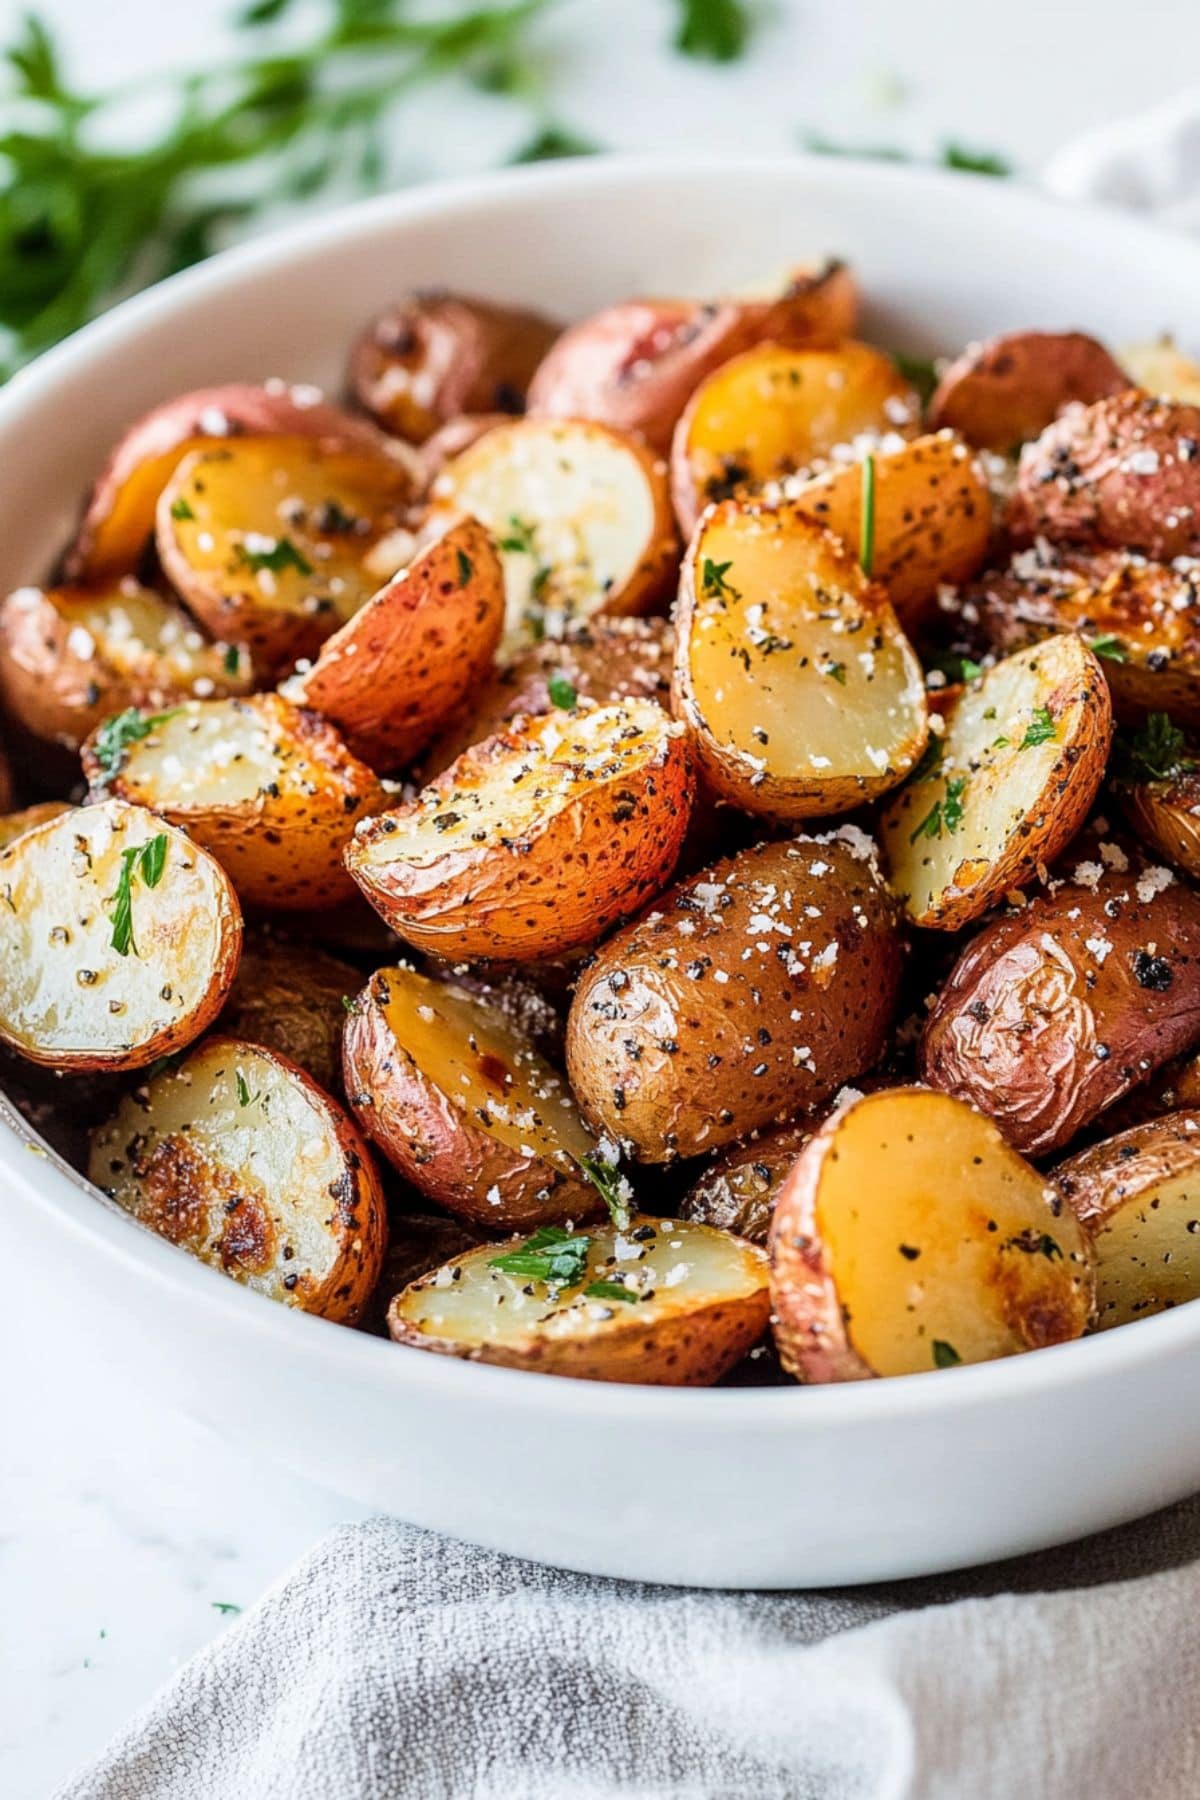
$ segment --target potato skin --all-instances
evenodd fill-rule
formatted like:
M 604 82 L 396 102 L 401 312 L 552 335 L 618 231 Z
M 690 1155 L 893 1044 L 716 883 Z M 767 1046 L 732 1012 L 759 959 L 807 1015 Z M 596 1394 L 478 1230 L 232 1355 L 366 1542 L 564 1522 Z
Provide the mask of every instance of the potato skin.
M 1021 453 L 1017 488 L 1007 516 L 1007 528 L 1019 542 L 1044 534 L 1051 540 L 1139 551 L 1161 562 L 1200 551 L 1200 408 L 1129 390 L 1088 407 L 1072 407 Z
M 679 1206 L 679 1217 L 723 1229 L 758 1245 L 766 1246 L 778 1193 L 797 1155 L 812 1137 L 816 1121 L 795 1121 L 763 1132 L 757 1136 L 732 1145 L 719 1156 L 686 1193 Z
M 559 326 L 536 312 L 450 293 L 426 292 L 410 295 L 389 307 L 366 328 L 350 352 L 349 385 L 357 401 L 386 431 L 420 444 L 447 421 L 469 413 L 520 414 L 531 377 L 558 335 Z
M 1107 868 L 1087 857 L 1074 864 L 1076 874 L 1019 910 L 987 925 L 964 949 L 928 1018 L 920 1048 L 921 1071 L 927 1085 L 969 1100 L 995 1120 L 1011 1144 L 1031 1156 L 1059 1149 L 1144 1077 L 1200 1039 L 1200 898 L 1163 869 Z
M 245 941 L 237 976 L 220 1016 L 220 1031 L 279 1053 L 305 1071 L 320 1088 L 336 1096 L 342 1089 L 342 1028 L 346 1016 L 344 1002 L 355 994 L 361 984 L 361 971 L 300 939 L 292 940 L 260 931 Z
M 1016 331 L 968 347 L 944 372 L 929 403 L 929 421 L 935 428 L 950 427 L 975 446 L 1003 453 L 1038 435 L 1072 402 L 1092 403 L 1129 389 L 1130 378 L 1099 341 L 1081 332 Z
M 1168 862 L 1194 880 L 1200 880 L 1200 772 L 1194 768 L 1182 772 L 1167 780 L 1118 784 L 1118 792 L 1122 809 L 1140 841 L 1162 854 Z
M 567 1066 L 572 1089 L 592 1126 L 628 1143 L 639 1160 L 658 1163 L 701 1153 L 818 1103 L 877 1060 L 884 1046 L 901 975 L 902 947 L 893 905 L 863 838 L 843 833 L 762 844 L 716 865 L 662 895 L 652 910 L 611 938 L 580 977 L 567 1025 Z M 817 918 L 805 916 L 808 905 L 821 908 Z
M 48 801 L 34 804 L 21 810 L 0 815 L 0 850 L 4 849 L 25 832 L 71 810 L 67 803 L 60 801 Z

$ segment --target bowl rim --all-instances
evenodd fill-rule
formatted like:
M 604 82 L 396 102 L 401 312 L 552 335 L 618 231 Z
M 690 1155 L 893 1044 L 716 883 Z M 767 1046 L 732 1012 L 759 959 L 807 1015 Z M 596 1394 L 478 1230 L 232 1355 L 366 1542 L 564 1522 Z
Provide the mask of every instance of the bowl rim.
M 175 1297 L 257 1337 L 288 1333 L 291 1348 L 355 1380 L 387 1380 L 431 1395 L 465 1393 L 511 1408 L 564 1410 L 636 1425 L 678 1423 L 703 1431 L 725 1431 L 740 1422 L 760 1432 L 818 1431 L 971 1409 L 1074 1388 L 1171 1357 L 1200 1340 L 1200 1302 L 1193 1302 L 1091 1337 L 991 1362 L 920 1374 L 807 1387 L 801 1402 L 794 1386 L 687 1389 L 557 1378 L 532 1380 L 528 1373 L 407 1347 L 275 1304 L 170 1245 L 126 1214 L 53 1151 L 0 1091 L 0 1170 L 10 1167 L 19 1200 L 52 1215 L 57 1226 L 120 1264 L 131 1277 L 151 1275 Z M 1021 184 L 955 171 L 820 155 L 677 153 L 603 155 L 439 181 L 362 200 L 266 233 L 125 300 L 19 371 L 0 393 L 0 430 L 11 428 L 95 361 L 135 339 L 147 319 L 169 319 L 220 288 L 281 268 L 319 243 L 326 250 L 394 225 L 512 204 L 563 191 L 585 195 L 606 186 L 704 180 L 713 175 L 808 180 L 827 194 L 877 192 L 890 204 L 901 194 L 939 206 L 970 196 L 972 212 L 1029 221 L 1036 218 L 1126 253 L 1144 252 L 1192 267 L 1200 287 L 1200 244 L 1133 216 L 1065 202 Z

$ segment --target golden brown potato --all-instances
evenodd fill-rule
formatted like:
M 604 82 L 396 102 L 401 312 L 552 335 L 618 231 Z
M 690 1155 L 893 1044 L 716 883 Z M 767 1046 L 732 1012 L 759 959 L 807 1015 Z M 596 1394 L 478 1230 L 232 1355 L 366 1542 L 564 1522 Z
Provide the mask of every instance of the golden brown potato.
M 909 1086 L 868 1095 L 835 1113 L 802 1151 L 781 1189 L 771 1232 L 771 1282 L 775 1337 L 784 1367 L 804 1381 L 823 1382 L 905 1374 L 985 1361 L 1080 1337 L 1090 1318 L 1095 1283 L 1088 1237 L 1053 1186 L 1005 1143 L 995 1125 L 960 1100 Z
M 368 821 L 355 833 L 345 857 L 351 875 L 394 931 L 415 947 L 446 958 L 524 961 L 552 957 L 589 943 L 656 893 L 673 870 L 687 825 L 694 786 L 684 731 L 651 702 L 632 702 L 544 715 L 469 750 L 413 802 Z
M 1161 853 L 1173 866 L 1195 879 L 1200 879 L 1200 761 L 1193 746 L 1164 713 L 1152 713 L 1140 732 L 1121 736 L 1113 763 L 1119 777 L 1113 785 L 1121 805 L 1140 842 Z
M 361 985 L 362 975 L 354 966 L 313 947 L 302 933 L 293 938 L 260 932 L 246 940 L 236 978 L 219 1020 L 222 1034 L 243 1039 L 280 1053 L 305 1071 L 326 1092 L 337 1095 L 342 1089 L 342 1034 L 348 1008 Z
M 64 562 L 66 577 L 72 581 L 109 579 L 134 571 L 154 530 L 156 508 L 160 493 L 184 455 L 208 443 L 243 436 L 313 438 L 329 448 L 378 448 L 382 441 L 375 427 L 324 401 L 316 389 L 273 381 L 262 385 L 228 384 L 180 395 L 151 410 L 130 427 L 115 446 L 91 491 L 76 536 Z
M 155 536 L 164 571 L 190 608 L 214 635 L 247 643 L 264 668 L 277 670 L 314 653 L 411 555 L 414 540 L 404 526 L 413 487 L 409 471 L 383 448 L 331 449 L 311 438 L 238 438 L 218 447 L 193 451 L 179 464 L 159 496 Z
M 10 593 L 0 606 L 0 696 L 6 712 L 35 736 L 76 750 L 104 719 L 133 707 L 156 711 L 188 698 L 248 692 L 253 682 L 249 653 L 235 644 L 211 643 L 182 608 L 127 577 L 90 587 L 22 588 Z
M 887 805 L 880 817 L 880 831 L 892 887 L 916 925 L 954 931 L 980 916 L 1005 895 L 1033 880 L 1039 865 L 1051 862 L 1081 828 L 1103 779 L 1112 735 L 1111 701 L 1099 662 L 1078 637 L 1061 635 L 1007 658 L 970 683 L 945 717 L 944 734 L 931 740 L 931 752 L 920 770 Z
M 651 448 L 666 455 L 677 420 L 700 381 L 729 359 L 764 340 L 829 346 L 852 334 L 858 318 L 858 286 L 845 264 L 834 262 L 815 272 L 797 271 L 787 281 L 781 293 L 756 299 L 735 297 L 713 303 L 684 300 L 632 300 L 613 305 L 561 334 L 534 376 L 528 398 L 531 415 L 595 419 L 642 437 Z
M 545 1374 L 656 1385 L 711 1385 L 736 1364 L 766 1330 L 769 1312 L 766 1259 L 761 1249 L 702 1225 L 636 1215 L 626 1233 L 604 1225 L 585 1235 L 555 1229 L 472 1251 L 407 1287 L 391 1304 L 388 1326 L 395 1341 L 413 1347 Z
M 604 1217 L 604 1202 L 581 1162 L 595 1153 L 596 1143 L 583 1126 L 568 1087 L 508 1012 L 487 995 L 398 966 L 379 971 L 356 998 L 344 1024 L 345 1089 L 361 1126 L 411 1184 L 459 1218 L 496 1233 Z
M 790 502 L 773 508 L 728 500 L 709 509 L 697 528 L 683 565 L 677 612 L 673 696 L 675 711 L 689 728 L 701 772 L 715 791 L 748 812 L 788 821 L 847 811 L 895 786 L 919 763 L 928 732 L 923 672 L 881 587 L 869 581 L 843 543 Z
M 388 1336 L 387 1315 L 391 1301 L 408 1285 L 467 1251 L 487 1241 L 482 1234 L 458 1220 L 443 1215 L 425 1214 L 393 1207 L 389 1213 L 387 1249 L 372 1299 L 362 1321 L 362 1328 L 384 1337 Z
M 920 399 L 887 355 L 864 344 L 849 340 L 832 349 L 791 348 L 767 342 L 723 364 L 696 389 L 675 430 L 671 452 L 671 493 L 682 530 L 689 535 L 704 505 L 732 497 L 806 470 L 836 448 L 871 434 L 916 435 L 920 419 Z
M 1080 332 L 1016 331 L 970 346 L 944 371 L 928 406 L 929 421 L 935 428 L 950 427 L 975 446 L 1007 454 L 1041 433 L 1070 402 L 1089 404 L 1129 389 L 1131 380 L 1099 341 Z
M 443 292 L 421 292 L 409 296 L 386 309 L 359 338 L 351 353 L 349 385 L 357 401 L 386 431 L 419 444 L 443 423 L 465 413 L 521 413 L 530 379 L 558 335 L 559 327 L 536 312 Z
M 1200 408 L 1130 390 L 1087 407 L 1073 406 L 1021 453 L 1017 487 L 1007 518 L 1008 528 L 1019 541 L 1041 534 L 1054 541 L 1138 551 L 1163 562 L 1200 552 Z
M 93 1137 L 88 1176 L 145 1226 L 217 1269 L 278 1302 L 348 1324 L 358 1321 L 370 1299 L 381 1267 L 386 1241 L 386 1208 L 369 1152 L 348 1117 L 300 1068 L 275 1051 L 223 1035 L 210 1037 L 179 1065 L 152 1076 Z
M 0 1039 L 32 1062 L 66 1070 L 136 1069 L 186 1046 L 216 1017 L 237 970 L 243 932 L 235 893 L 217 862 L 181 833 L 139 806 L 113 800 L 85 809 L 69 809 L 26 830 L 0 852 Z
M 987 553 L 991 529 L 991 499 L 987 482 L 976 457 L 949 431 L 917 438 L 894 450 L 874 452 L 872 579 L 882 583 L 906 630 L 922 620 L 934 604 L 942 585 L 963 583 L 979 570 Z M 856 549 L 861 545 L 864 486 L 863 463 L 838 463 L 804 481 L 787 483 L 789 498 Z
M 725 1149 L 690 1188 L 680 1204 L 679 1213 L 685 1219 L 723 1229 L 756 1244 L 766 1245 L 779 1191 L 798 1154 L 812 1136 L 816 1125 L 810 1121 L 795 1121 L 756 1134 Z
M 1132 861 L 1118 842 L 1084 842 L 1048 892 L 986 926 L 963 950 L 929 1015 L 920 1049 L 921 1074 L 929 1085 L 972 1101 L 995 1119 L 1013 1146 L 1032 1156 L 1061 1148 L 1103 1111 L 1159 1067 L 1200 1040 L 1200 897 L 1180 884 L 1168 869 Z
M 761 844 L 709 868 L 660 897 L 652 910 L 607 941 L 580 977 L 568 1020 L 567 1065 L 571 1085 L 587 1122 L 630 1146 L 639 1159 L 655 1163 L 699 1154 L 819 1103 L 876 1061 L 886 1042 L 901 973 L 902 948 L 890 899 L 875 865 L 872 842 L 851 826 L 837 833 Z
M 1130 346 L 1121 350 L 1119 359 L 1131 383 L 1154 395 L 1200 406 L 1200 368 L 1194 360 L 1181 352 L 1169 336 L 1153 342 Z
M 465 511 L 479 519 L 495 538 L 503 560 L 507 599 L 506 654 L 537 637 L 561 635 L 567 625 L 597 613 L 643 614 L 665 595 L 675 575 L 678 547 L 663 464 L 635 440 L 591 421 L 515 420 L 489 431 L 444 466 L 431 485 L 427 528 L 435 530 Z
M 423 443 L 419 452 L 424 488 L 428 487 L 447 464 L 473 445 L 488 432 L 511 422 L 511 414 L 489 412 L 465 414 L 446 422 Z
M 323 645 L 314 665 L 287 685 L 288 696 L 334 722 L 354 754 L 383 771 L 405 767 L 490 675 L 505 618 L 504 575 L 488 534 L 473 518 L 465 517 L 417 556 Z
M 1090 1235 L 1095 1256 L 1097 1292 L 1096 1329 L 1107 1329 L 1200 1297 L 1200 1110 L 1178 1110 L 1084 1150 L 1055 1169 L 1053 1179 Z
M 67 803 L 58 800 L 35 804 L 21 810 L 0 815 L 0 849 L 4 849 L 17 838 L 33 827 L 47 822 L 71 810 Z
M 234 700 L 192 701 L 157 718 L 148 733 L 128 742 L 106 768 L 100 733 L 83 747 L 83 769 L 94 788 L 107 786 L 120 797 L 150 808 L 184 829 L 225 867 L 244 903 L 271 909 L 297 910 L 330 904 L 353 895 L 341 857 L 357 820 L 383 806 L 384 793 L 372 771 L 350 754 L 333 728 L 311 711 L 298 708 L 277 694 L 265 693 Z

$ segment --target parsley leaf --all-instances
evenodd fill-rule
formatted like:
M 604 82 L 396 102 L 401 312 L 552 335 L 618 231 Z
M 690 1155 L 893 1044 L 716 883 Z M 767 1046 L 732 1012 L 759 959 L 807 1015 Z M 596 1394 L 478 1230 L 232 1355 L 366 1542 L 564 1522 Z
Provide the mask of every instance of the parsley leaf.
M 239 1106 L 243 1108 L 249 1105 L 254 1097 L 243 1073 L 240 1068 L 235 1071 L 236 1088 Z
M 975 151 L 955 142 L 948 142 L 943 146 L 940 156 L 941 164 L 950 169 L 1002 178 L 1012 175 L 1012 165 L 1004 158 L 994 153 Z
M 963 814 L 962 795 L 968 779 L 965 775 L 948 780 L 943 798 L 936 802 L 910 835 L 909 844 L 915 844 L 920 837 L 935 839 L 941 837 L 943 829 L 951 835 L 958 830 Z
M 900 373 L 917 391 L 923 407 L 927 405 L 938 384 L 938 373 L 933 359 L 892 351 L 892 359 Z
M 185 496 L 181 495 L 171 502 L 170 515 L 175 520 L 194 520 L 195 514 L 189 502 Z
M 131 846 L 120 852 L 121 865 L 116 889 L 107 902 L 112 908 L 111 946 L 123 957 L 131 953 L 138 955 L 132 924 L 132 887 L 135 876 L 139 874 L 147 887 L 154 888 L 159 884 L 165 868 L 168 840 L 166 833 L 160 833 L 140 845 Z
M 509 163 L 516 166 L 566 158 L 597 154 L 602 146 L 580 134 L 560 125 L 549 123 L 542 126 L 510 156 Z
M 220 1601 L 214 1601 L 210 1603 L 213 1609 L 225 1615 L 236 1615 L 241 1613 L 243 1609 L 240 1604 Z
M 510 1275 L 541 1281 L 559 1287 L 576 1286 L 583 1278 L 592 1241 L 590 1236 L 569 1232 L 558 1226 L 546 1226 L 539 1229 L 519 1248 L 491 1260 L 488 1266 Z
M 861 464 L 861 514 L 859 560 L 864 573 L 870 576 L 873 570 L 875 531 L 875 457 L 868 453 Z
M 1197 768 L 1196 760 L 1187 754 L 1187 742 L 1184 732 L 1175 726 L 1167 712 L 1152 712 L 1136 735 L 1117 734 L 1117 762 L 1120 775 L 1128 781 L 1167 781 Z
M 555 672 L 548 681 L 548 695 L 554 707 L 566 710 L 572 710 L 577 702 L 577 691 L 567 677 L 560 672 Z
M 222 659 L 224 672 L 231 677 L 237 677 L 240 671 L 241 655 L 239 645 L 226 645 Z
M 608 1209 L 613 1223 L 621 1230 L 627 1229 L 630 1221 L 629 1200 L 631 1196 L 627 1179 L 622 1175 L 617 1166 L 605 1161 L 597 1154 L 590 1154 L 578 1159 L 579 1167 L 600 1193 Z
M 132 707 L 105 720 L 97 730 L 93 744 L 93 755 L 101 771 L 101 785 L 108 784 L 118 773 L 129 745 L 144 740 L 158 726 L 176 716 L 181 709 L 177 708 L 157 714 L 145 714 Z
M 584 1291 L 584 1297 L 599 1300 L 614 1300 L 629 1303 L 636 1303 L 638 1296 L 620 1282 L 609 1280 L 602 1280 L 591 1283 Z
M 456 555 L 459 589 L 466 587 L 473 577 L 473 564 L 469 556 L 459 548 Z
M 751 18 L 744 0 L 677 0 L 680 15 L 674 46 L 682 54 L 696 58 L 724 62 L 735 61 L 744 54 L 751 32 Z
M 1096 656 L 1124 664 L 1128 659 L 1126 647 L 1119 638 L 1112 634 L 1105 634 L 1085 641 Z
M 239 561 L 254 571 L 268 570 L 274 573 L 280 573 L 290 568 L 307 577 L 313 574 L 312 565 L 289 537 L 281 536 L 269 542 L 269 546 L 261 548 L 248 548 L 245 542 L 235 545 L 235 553 Z
M 961 1358 L 953 1346 L 946 1341 L 938 1340 L 932 1340 L 932 1355 L 935 1368 L 947 1368 L 961 1364 Z
M 727 571 L 732 567 L 732 560 L 717 564 L 705 556 L 702 560 L 701 575 L 701 586 L 704 594 L 716 598 L 740 598 L 739 591 L 726 580 Z
M 1041 706 L 1034 709 L 1027 731 L 1019 746 L 1021 751 L 1056 739 L 1057 726 L 1048 706 Z
M 510 515 L 508 523 L 509 529 L 507 535 L 498 540 L 498 547 L 503 552 L 528 554 L 533 557 L 536 553 L 534 538 L 535 526 L 531 521 L 525 520 L 516 515 Z

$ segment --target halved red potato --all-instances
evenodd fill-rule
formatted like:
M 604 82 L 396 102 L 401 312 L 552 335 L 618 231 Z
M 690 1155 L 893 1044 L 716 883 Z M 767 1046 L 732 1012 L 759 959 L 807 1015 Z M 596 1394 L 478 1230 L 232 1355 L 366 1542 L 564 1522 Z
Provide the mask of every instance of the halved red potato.
M 387 1312 L 393 1298 L 412 1282 L 486 1240 L 476 1229 L 445 1215 L 416 1212 L 394 1206 L 389 1210 L 387 1247 L 373 1297 L 361 1322 L 361 1328 L 387 1338 Z
M 504 574 L 488 533 L 473 518 L 465 517 L 421 552 L 323 645 L 313 666 L 286 685 L 288 696 L 334 722 L 353 752 L 378 769 L 405 767 L 490 677 L 505 618 Z
M 594 422 L 521 419 L 495 428 L 445 465 L 431 485 L 428 525 L 433 529 L 464 512 L 474 515 L 493 535 L 503 558 L 507 599 L 505 651 L 511 651 L 535 637 L 560 635 L 568 624 L 598 612 L 625 614 L 646 612 L 665 594 L 674 576 L 678 547 L 663 464 L 635 440 Z
M 179 395 L 157 406 L 129 427 L 112 451 L 89 495 L 78 531 L 65 560 L 65 575 L 71 581 L 118 577 L 135 569 L 154 530 L 156 502 L 176 466 L 188 452 L 214 440 L 224 441 L 245 435 L 315 438 L 329 448 L 378 448 L 383 440 L 374 425 L 326 402 L 315 388 L 270 381 L 262 385 L 228 384 Z
M 845 545 L 792 502 L 773 507 L 728 501 L 708 509 L 698 526 L 684 562 L 677 610 L 673 703 L 691 733 L 701 773 L 718 793 L 751 813 L 792 820 L 848 811 L 897 785 L 920 760 L 928 732 L 923 673 L 882 587 L 869 581 Z
M 0 694 L 5 710 L 35 736 L 76 749 L 105 718 L 134 707 L 157 711 L 183 699 L 247 692 L 252 684 L 251 656 L 235 643 L 211 643 L 183 608 L 128 577 L 91 586 L 16 589 L 0 605 Z
M 780 1192 L 770 1235 L 771 1281 L 775 1340 L 785 1367 L 803 1381 L 825 1382 L 907 1374 L 994 1359 L 1080 1337 L 1090 1321 L 1095 1281 L 1088 1236 L 1053 1185 L 1005 1143 L 994 1123 L 959 1100 L 917 1086 L 867 1095 L 835 1113 L 801 1152 Z
M 1006 894 L 1033 880 L 1039 865 L 1051 862 L 1080 829 L 1103 780 L 1113 728 L 1110 696 L 1098 660 L 1078 637 L 1060 635 L 1005 659 L 968 684 L 946 715 L 943 735 L 932 740 L 928 761 L 882 811 L 879 828 L 893 888 L 915 925 L 945 930 L 955 930 L 979 917 Z
M 126 744 L 121 762 L 110 776 L 98 758 L 96 737 L 83 746 L 83 770 L 93 785 L 107 785 L 120 797 L 148 807 L 184 829 L 225 867 L 244 904 L 291 910 L 327 905 L 352 894 L 341 857 L 357 820 L 381 807 L 385 796 L 374 773 L 348 751 L 332 725 L 274 693 L 262 693 L 237 700 L 192 701 L 160 717 L 146 736 Z
M 679 1205 L 680 1217 L 725 1230 L 756 1244 L 766 1245 L 778 1193 L 797 1156 L 812 1137 L 815 1125 L 811 1117 L 806 1121 L 795 1121 L 757 1133 L 723 1151 L 690 1188 Z
M 446 422 L 423 443 L 419 451 L 424 487 L 428 487 L 445 466 L 490 431 L 511 422 L 511 414 L 491 412 L 465 414 Z
M 29 1061 L 70 1071 L 139 1068 L 192 1042 L 217 1015 L 237 971 L 243 929 L 239 905 L 225 873 L 206 851 L 146 809 L 112 800 L 84 809 L 70 809 L 27 829 L 0 851 L 0 1038 Z
M 1090 1235 L 1096 1263 L 1096 1328 L 1103 1330 L 1200 1297 L 1200 1109 L 1175 1111 L 1086 1149 L 1055 1168 L 1053 1179 Z
M 413 486 L 406 468 L 381 447 L 336 449 L 304 437 L 246 438 L 191 452 L 176 468 L 158 498 L 156 540 L 164 571 L 189 607 L 214 635 L 247 643 L 265 667 L 275 670 L 316 651 L 412 555 L 413 537 L 404 527 Z
M 1160 852 L 1173 866 L 1195 879 L 1200 879 L 1200 759 L 1195 742 L 1184 737 L 1165 713 L 1153 713 L 1138 734 L 1121 734 L 1114 759 L 1114 788 L 1123 810 L 1141 842 Z
M 325 1092 L 337 1095 L 342 1089 L 342 1034 L 347 1011 L 363 979 L 360 969 L 317 948 L 301 933 L 291 937 L 260 931 L 246 938 L 237 976 L 220 1017 L 221 1032 L 279 1052 L 304 1070 Z
M 883 587 L 906 629 L 923 619 L 944 584 L 958 585 L 979 571 L 987 554 L 992 526 L 992 504 L 987 480 L 976 457 L 949 431 L 916 438 L 891 451 L 873 451 L 873 554 L 870 573 Z M 788 482 L 788 497 L 855 549 L 861 544 L 865 476 L 861 459 L 850 463 L 837 463 L 801 482 Z
M 444 422 L 467 413 L 493 412 L 508 414 L 523 412 L 528 382 L 559 334 L 559 326 L 537 312 L 443 292 L 417 292 L 390 306 L 368 326 L 352 348 L 348 383 L 355 398 L 388 432 L 421 444 Z
M 604 1201 L 582 1166 L 582 1159 L 596 1153 L 596 1142 L 583 1125 L 568 1086 L 509 1013 L 485 994 L 399 966 L 380 970 L 354 1000 L 344 1027 L 345 1088 L 360 1125 L 413 1186 L 455 1215 L 494 1233 L 605 1216 Z
M 928 408 L 930 425 L 954 429 L 973 446 L 1007 454 L 1043 431 L 1069 403 L 1092 403 L 1130 388 L 1130 378 L 1098 340 L 1078 331 L 1052 332 L 1015 331 L 970 346 L 943 372 Z
M 624 1233 L 607 1224 L 583 1234 L 552 1230 L 471 1251 L 407 1287 L 391 1304 L 387 1321 L 392 1338 L 406 1346 L 547 1374 L 654 1385 L 711 1385 L 737 1363 L 765 1332 L 770 1310 L 763 1250 L 704 1225 L 637 1215 Z
M 520 961 L 551 957 L 594 941 L 617 920 L 636 911 L 665 883 L 674 867 L 687 825 L 694 791 L 691 764 L 683 730 L 651 702 L 632 701 L 541 716 L 467 751 L 413 802 L 362 823 L 346 851 L 346 866 L 368 899 L 400 937 L 418 948 L 451 959 L 487 958 Z
M 1194 359 L 1181 352 L 1172 338 L 1167 336 L 1152 342 L 1124 347 L 1119 354 L 1119 360 L 1131 383 L 1156 396 L 1200 406 L 1200 367 Z
M 387 1232 L 385 1203 L 369 1152 L 347 1115 L 296 1065 L 275 1051 L 228 1036 L 214 1034 L 178 1065 L 161 1071 L 123 1101 L 113 1118 L 93 1135 L 87 1176 L 138 1221 L 195 1257 L 275 1301 L 340 1322 L 355 1324 L 370 1299 L 382 1265 Z
M 662 455 L 668 451 L 676 422 L 699 382 L 733 356 L 766 339 L 790 343 L 835 344 L 855 331 L 858 313 L 858 286 L 846 265 L 833 261 L 817 272 L 796 271 L 778 295 L 763 298 L 733 297 L 713 303 L 684 300 L 631 300 L 612 306 L 568 329 L 558 339 L 538 369 L 529 388 L 528 409 L 531 415 L 596 419 L 640 436 Z
M 0 849 L 5 848 L 17 838 L 35 826 L 45 823 L 73 809 L 67 803 L 58 800 L 34 804 L 21 810 L 0 815 Z
M 698 386 L 676 428 L 671 449 L 671 493 L 684 534 L 689 534 L 705 504 L 739 495 L 807 469 L 835 449 L 868 434 L 916 435 L 922 417 L 919 396 L 888 355 L 851 339 L 831 349 L 797 348 L 766 342 L 725 363 Z

